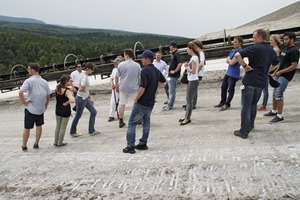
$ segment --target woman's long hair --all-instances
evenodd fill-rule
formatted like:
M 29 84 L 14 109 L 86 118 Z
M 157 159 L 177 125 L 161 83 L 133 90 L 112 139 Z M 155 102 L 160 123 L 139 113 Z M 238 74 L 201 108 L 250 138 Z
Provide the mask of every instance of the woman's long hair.
M 196 44 L 194 44 L 196 43 L 192 41 L 188 43 L 187 47 L 193 51 L 196 55 L 198 58 L 199 63 L 200 61 L 200 57 L 199 59 L 200 52 L 199 52 Z
M 66 74 L 62 75 L 58 84 L 56 87 L 56 90 L 60 95 L 63 87 L 64 89 L 66 84 L 71 78 L 70 75 L 64 75 Z

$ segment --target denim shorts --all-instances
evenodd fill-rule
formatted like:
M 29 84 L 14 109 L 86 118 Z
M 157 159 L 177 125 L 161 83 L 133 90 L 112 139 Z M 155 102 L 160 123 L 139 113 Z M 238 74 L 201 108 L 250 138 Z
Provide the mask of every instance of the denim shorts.
M 275 77 L 275 81 L 276 79 L 280 84 L 280 86 L 276 88 L 274 88 L 273 93 L 273 98 L 276 100 L 283 100 L 284 98 L 284 96 L 283 95 L 288 85 L 289 81 L 285 78 L 282 76 L 277 76 L 279 77 Z

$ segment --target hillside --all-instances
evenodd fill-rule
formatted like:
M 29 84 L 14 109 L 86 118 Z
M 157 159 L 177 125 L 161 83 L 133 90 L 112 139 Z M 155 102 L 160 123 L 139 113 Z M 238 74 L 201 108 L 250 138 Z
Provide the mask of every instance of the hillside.
M 46 24 L 45 22 L 38 20 L 30 18 L 26 18 L 12 17 L 4 16 L 0 15 L 0 21 L 5 22 L 12 22 L 25 23 L 40 24 Z
M 287 28 L 298 27 L 300 24 L 300 1 L 297 2 L 289 5 L 257 19 L 245 24 L 233 29 L 226 29 L 226 34 L 229 35 L 233 36 L 237 35 L 250 34 L 255 30 L 261 28 L 272 30 L 284 29 Z M 224 30 L 220 30 L 220 31 L 207 34 L 199 37 L 200 40 L 205 40 L 218 38 L 222 38 L 224 33 Z

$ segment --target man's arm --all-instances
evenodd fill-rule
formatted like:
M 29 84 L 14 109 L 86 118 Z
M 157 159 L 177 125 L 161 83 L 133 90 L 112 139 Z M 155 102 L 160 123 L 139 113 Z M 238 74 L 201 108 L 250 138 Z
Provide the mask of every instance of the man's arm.
M 297 62 L 293 62 L 290 64 L 292 65 L 284 69 L 276 71 L 274 74 L 275 76 L 279 76 L 283 74 L 283 73 L 287 73 L 296 69 L 298 65 L 298 63 Z
M 19 91 L 19 98 L 23 105 L 24 104 L 26 107 L 28 105 L 28 101 L 25 99 L 24 92 L 21 88 Z
M 253 70 L 253 68 L 247 64 L 245 62 L 239 52 L 238 51 L 235 55 L 235 58 L 240 65 L 244 68 L 245 72 L 248 72 Z
M 141 87 L 139 87 L 137 93 L 137 94 L 134 100 L 134 103 L 137 103 L 139 99 L 143 94 L 145 90 L 145 88 Z

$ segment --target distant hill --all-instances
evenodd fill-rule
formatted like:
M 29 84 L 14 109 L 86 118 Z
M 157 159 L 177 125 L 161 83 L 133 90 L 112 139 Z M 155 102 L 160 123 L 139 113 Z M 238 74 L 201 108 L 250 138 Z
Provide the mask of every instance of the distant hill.
M 300 25 L 300 1 L 297 2 L 289 5 L 257 19 L 245 24 L 233 29 L 226 29 L 226 35 L 236 36 L 237 35 L 250 34 L 255 30 L 262 28 L 271 30 L 275 30 L 288 28 L 299 27 Z M 218 38 L 222 38 L 224 33 L 224 30 L 220 30 L 220 31 L 207 34 L 200 37 L 198 38 L 201 40 L 205 40 Z
M 5 22 L 10 22 L 25 23 L 40 24 L 46 24 L 45 22 L 38 20 L 30 18 L 26 18 L 12 17 L 4 16 L 0 15 L 0 21 Z

